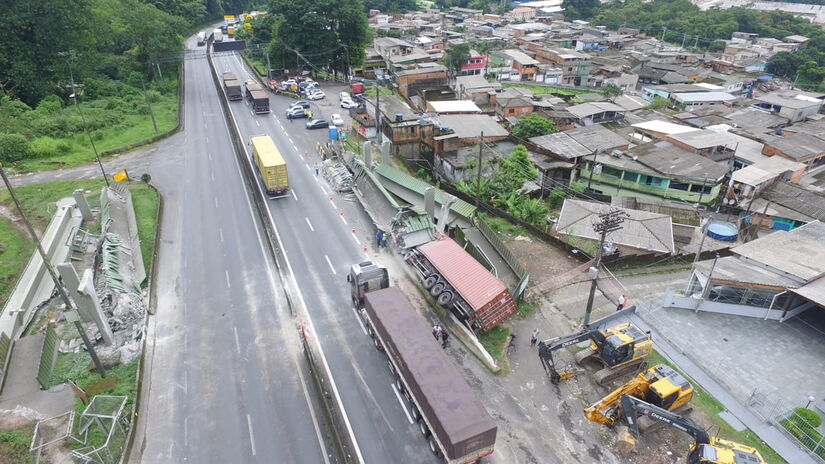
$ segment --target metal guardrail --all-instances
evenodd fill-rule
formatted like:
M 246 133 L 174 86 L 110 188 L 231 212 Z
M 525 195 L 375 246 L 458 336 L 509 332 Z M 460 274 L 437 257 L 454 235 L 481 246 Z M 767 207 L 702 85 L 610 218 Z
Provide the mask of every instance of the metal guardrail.
M 498 236 L 489 226 L 486 222 L 480 219 L 476 219 L 475 224 L 484 237 L 488 240 L 520 280 L 524 278 L 527 274 L 526 268 L 522 265 Z

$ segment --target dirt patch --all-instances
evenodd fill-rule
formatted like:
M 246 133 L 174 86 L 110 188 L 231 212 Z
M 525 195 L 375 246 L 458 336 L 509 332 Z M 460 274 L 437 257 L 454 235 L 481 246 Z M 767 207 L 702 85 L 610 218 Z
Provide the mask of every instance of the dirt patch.
M 570 256 L 566 250 L 562 250 L 552 245 L 537 239 L 524 236 L 518 236 L 512 239 L 504 238 L 506 245 L 530 274 L 532 283 L 537 284 L 553 276 L 570 270 L 581 264 L 578 260 Z

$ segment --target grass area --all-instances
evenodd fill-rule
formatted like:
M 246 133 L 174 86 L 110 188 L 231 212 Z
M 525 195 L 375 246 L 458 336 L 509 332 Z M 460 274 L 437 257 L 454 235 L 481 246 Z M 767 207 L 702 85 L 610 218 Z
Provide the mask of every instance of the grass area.
M 93 135 L 98 153 L 136 143 L 173 129 L 177 124 L 178 98 L 176 94 L 160 94 L 160 100 L 153 102 L 152 107 L 158 126 L 158 133 L 155 132 L 149 115 L 131 114 L 126 115 L 117 125 L 96 130 Z M 28 172 L 45 170 L 78 165 L 96 160 L 86 133 L 77 133 L 72 136 L 56 139 L 67 144 L 68 150 L 55 157 L 26 159 L 18 162 L 11 166 L 13 172 Z
M 520 300 L 517 304 L 518 309 L 517 310 L 517 314 L 519 318 L 524 319 L 530 316 L 534 312 L 536 308 L 533 304 L 529 303 L 524 300 Z
M 373 97 L 377 96 L 380 92 L 380 95 L 389 95 L 398 94 L 392 90 L 383 87 L 369 86 L 365 86 L 364 90 L 364 94 Z
M 82 388 L 87 389 L 91 387 L 96 388 L 102 379 L 95 369 L 88 353 L 83 352 L 79 353 L 59 353 L 52 376 L 51 385 L 57 385 L 71 379 Z M 136 391 L 137 359 L 128 363 L 124 363 L 108 368 L 106 379 L 115 379 L 109 388 L 98 389 L 94 394 L 102 394 L 128 397 L 123 417 L 131 418 Z M 105 441 L 105 437 L 98 427 L 89 433 L 88 445 L 100 445 Z M 75 403 L 75 412 L 80 414 L 86 406 L 78 398 Z M 74 442 L 70 444 L 75 449 L 85 446 Z
M 0 462 L 7 463 L 28 464 L 34 462 L 28 452 L 32 437 L 34 428 L 33 424 L 6 430 L 0 431 Z
M 503 325 L 499 325 L 479 336 L 479 340 L 485 349 L 494 359 L 501 369 L 499 372 L 504 372 L 508 363 L 506 355 L 506 349 L 510 333 L 510 328 Z
M 590 90 L 582 90 L 559 87 L 518 83 L 502 83 L 502 88 L 513 87 L 519 87 L 529 89 L 535 94 L 540 95 L 540 94 L 571 95 L 577 95 L 594 92 Z
M 479 218 L 488 224 L 493 231 L 499 234 L 502 234 L 514 236 L 531 236 L 523 226 L 511 223 L 505 219 L 490 215 L 479 211 L 477 214 Z
M 17 276 L 21 273 L 29 260 L 34 249 L 34 243 L 29 239 L 28 235 L 21 230 L 14 226 L 12 222 L 4 217 L 0 217 L 0 302 L 5 303 L 12 291 L 17 280 Z
M 691 403 L 696 409 L 701 410 L 711 423 L 719 429 L 718 437 L 756 448 L 768 464 L 787 464 L 787 462 L 750 430 L 738 432 L 723 419 L 718 414 L 726 409 L 715 398 L 694 382 L 692 382 L 694 389 L 694 395 Z M 655 350 L 647 358 L 647 365 L 652 366 L 660 364 L 666 364 L 680 372 L 677 367 Z
M 159 208 L 159 198 L 158 193 L 153 187 L 141 182 L 132 184 L 130 188 L 137 221 L 138 234 L 140 239 L 142 255 L 147 277 L 151 270 L 151 266 L 154 250 Z
M 266 76 L 267 74 L 267 70 L 265 62 L 248 54 L 245 54 L 245 58 L 247 62 L 253 66 L 259 75 Z
M 101 177 L 96 179 L 66 180 L 53 181 L 17 187 L 14 190 L 19 199 L 28 218 L 36 229 L 45 230 L 55 210 L 55 202 L 64 197 L 69 196 L 77 189 L 97 191 L 106 183 Z M 14 204 L 7 190 L 3 190 L 0 194 L 0 203 L 14 210 Z

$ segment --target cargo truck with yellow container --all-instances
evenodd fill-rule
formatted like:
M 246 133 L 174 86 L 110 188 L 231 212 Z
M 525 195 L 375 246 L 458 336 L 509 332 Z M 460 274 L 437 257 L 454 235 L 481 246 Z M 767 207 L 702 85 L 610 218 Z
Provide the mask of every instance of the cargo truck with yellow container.
M 271 137 L 264 135 L 251 137 L 251 143 L 254 160 L 266 190 L 267 195 L 271 198 L 287 196 L 289 193 L 289 186 L 287 169 L 287 165 Z

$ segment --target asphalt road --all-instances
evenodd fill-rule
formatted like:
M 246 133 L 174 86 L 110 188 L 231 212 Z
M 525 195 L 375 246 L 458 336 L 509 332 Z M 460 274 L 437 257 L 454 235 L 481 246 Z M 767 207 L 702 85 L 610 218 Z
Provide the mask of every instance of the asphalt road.
M 328 129 L 308 130 L 304 127 L 306 119 L 287 121 L 283 112 L 294 100 L 287 97 L 270 95 L 272 113 L 268 115 L 255 115 L 246 101 L 229 102 L 245 141 L 254 135 L 266 134 L 272 137 L 287 162 L 292 195 L 267 201 L 295 277 L 329 364 L 335 382 L 365 462 L 370 463 L 408 462 L 420 463 L 439 462 L 431 453 L 416 426 L 412 424 L 392 385 L 393 380 L 386 366 L 386 358 L 373 347 L 351 305 L 346 273 L 350 264 L 365 260 L 363 237 L 360 242 L 353 230 L 355 224 L 369 224 L 367 217 L 347 218 L 341 205 L 347 200 L 332 192 L 324 180 L 315 175 L 315 166 L 320 162 L 315 150 L 316 143 L 328 139 Z M 346 113 L 338 107 L 337 93 L 341 88 L 325 88 L 327 101 L 313 102 L 313 113 L 328 119 L 331 113 Z M 251 79 L 239 56 L 216 56 L 215 63 L 218 72 L 233 72 L 242 80 Z
M 150 318 L 147 374 L 131 462 L 168 463 L 288 462 L 317 464 L 325 462 L 326 456 L 313 391 L 304 385 L 309 375 L 303 371 L 296 327 L 290 317 L 283 288 L 275 278 L 275 265 L 264 248 L 263 236 L 244 187 L 218 97 L 206 59 L 186 60 L 185 130 L 182 145 L 178 134 L 175 144 L 183 152 L 174 155 L 175 163 L 163 159 L 148 169 L 164 196 L 157 293 L 157 315 Z M 196 48 L 191 38 L 186 45 Z

